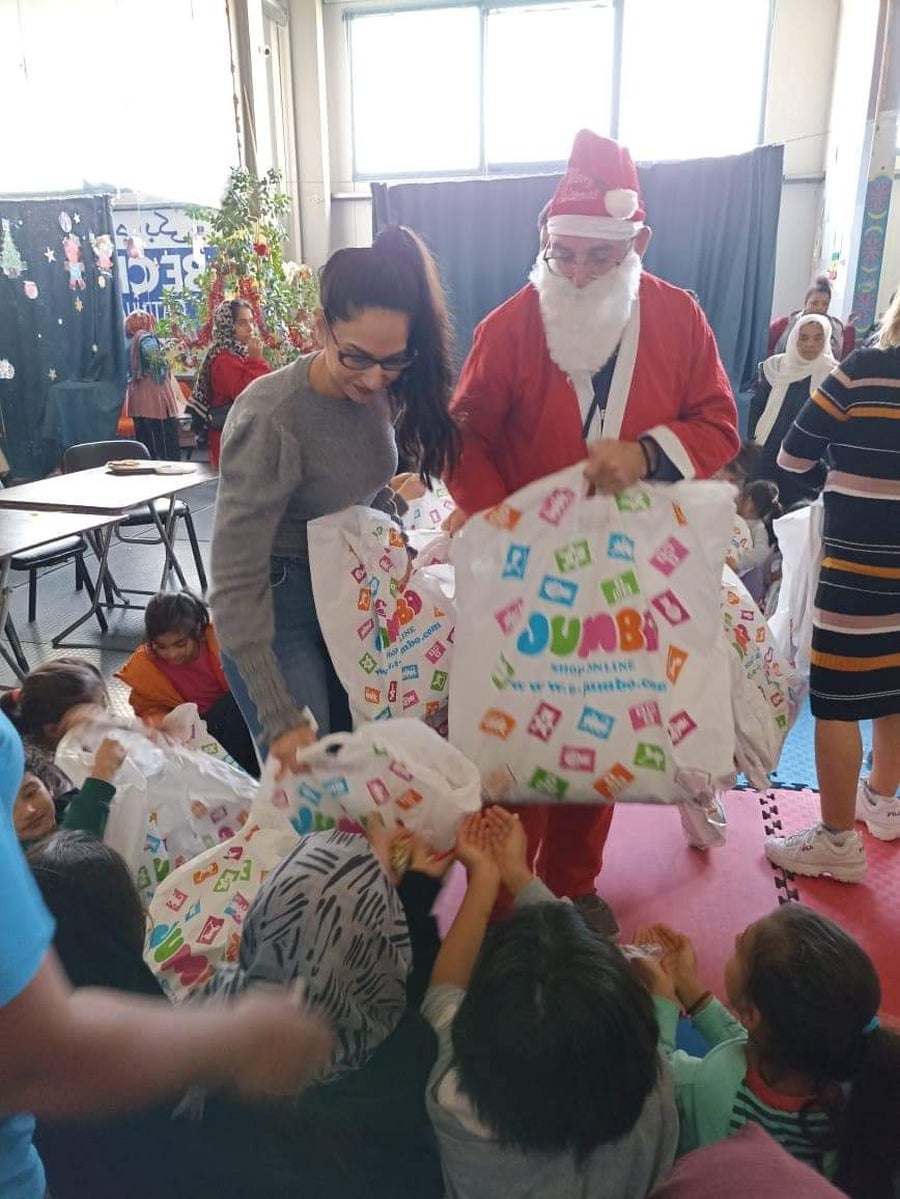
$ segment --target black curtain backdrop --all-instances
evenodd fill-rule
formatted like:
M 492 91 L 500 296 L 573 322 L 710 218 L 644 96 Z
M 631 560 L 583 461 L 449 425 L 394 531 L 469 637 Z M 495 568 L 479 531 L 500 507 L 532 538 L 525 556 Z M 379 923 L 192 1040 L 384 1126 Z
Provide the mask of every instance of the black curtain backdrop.
M 776 239 L 781 194 L 783 147 L 770 145 L 739 156 L 640 165 L 638 169 L 648 222 L 655 232 L 644 261 L 649 271 L 696 293 L 716 335 L 720 353 L 736 393 L 754 377 L 758 361 L 765 356 L 774 280 Z M 374 232 L 391 223 L 406 224 L 424 236 L 439 261 L 455 321 L 459 360 L 467 352 L 476 323 L 523 285 L 538 250 L 538 213 L 557 187 L 559 175 L 408 183 L 372 184 Z
M 63 448 L 76 442 L 114 437 L 124 394 L 125 372 L 122 306 L 115 260 L 113 224 L 109 196 L 76 195 L 67 197 L 0 201 L 0 439 L 16 477 L 37 478 L 58 466 Z M 80 249 L 80 261 L 70 273 L 67 251 L 73 259 Z M 92 245 L 104 233 L 112 240 L 107 248 L 102 241 Z M 80 239 L 77 245 L 63 242 L 69 236 Z

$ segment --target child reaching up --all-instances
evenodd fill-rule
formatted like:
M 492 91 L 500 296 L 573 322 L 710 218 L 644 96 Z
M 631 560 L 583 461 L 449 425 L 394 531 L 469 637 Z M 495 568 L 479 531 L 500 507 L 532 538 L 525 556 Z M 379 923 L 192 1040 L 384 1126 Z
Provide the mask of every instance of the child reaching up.
M 145 612 L 145 641 L 116 675 L 131 688 L 129 701 L 136 715 L 147 724 L 160 726 L 170 712 L 184 703 L 195 703 L 209 732 L 247 773 L 257 779 L 261 770 L 252 739 L 223 672 L 218 645 L 206 605 L 188 591 L 158 593 L 150 599 Z
M 440 1148 L 448 1199 L 604 1199 L 642 1199 L 671 1168 L 678 1136 L 669 1072 L 657 1051 L 657 1031 L 652 1008 L 619 949 L 592 931 L 575 907 L 559 900 L 527 870 L 525 834 L 517 818 L 497 807 L 466 818 L 457 839 L 457 855 L 469 874 L 466 895 L 435 962 L 422 1011 L 438 1035 L 438 1058 L 428 1083 L 426 1102 Z M 488 923 L 502 881 L 516 899 L 513 917 L 488 931 Z
M 833 922 L 792 901 L 754 923 L 736 938 L 734 954 L 725 967 L 727 997 L 740 1022 L 702 986 L 691 941 L 661 924 L 636 932 L 635 943 L 660 947 L 661 962 L 646 958 L 639 963 L 656 1004 L 662 1043 L 673 1067 L 680 1118 L 682 1152 L 719 1141 L 751 1122 L 759 1124 L 792 1155 L 814 1166 L 854 1199 L 891 1199 L 891 1181 L 900 1164 L 900 1037 L 879 1026 L 880 985 L 873 964 L 860 946 Z M 703 1059 L 675 1049 L 676 1027 L 681 1007 L 712 1047 Z
M 98 747 L 91 770 L 82 787 L 56 800 L 52 797 L 45 774 L 45 760 L 39 752 L 26 751 L 24 775 L 14 803 L 13 821 L 17 839 L 26 846 L 48 836 L 58 828 L 66 830 L 82 830 L 103 837 L 111 803 L 115 795 L 114 778 L 126 755 L 124 748 L 114 739 L 105 738 Z

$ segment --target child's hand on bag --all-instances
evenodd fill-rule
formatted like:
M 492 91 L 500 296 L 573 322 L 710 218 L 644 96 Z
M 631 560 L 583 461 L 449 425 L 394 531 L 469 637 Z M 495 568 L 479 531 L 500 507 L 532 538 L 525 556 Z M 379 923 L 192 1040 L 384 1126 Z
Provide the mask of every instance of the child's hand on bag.
M 315 743 L 317 736 L 317 730 L 314 724 L 305 723 L 288 730 L 272 741 L 269 746 L 269 755 L 275 757 L 280 764 L 276 777 L 277 782 L 281 780 L 287 775 L 302 772 L 296 761 L 298 752 Z
M 466 514 L 460 509 L 456 508 L 450 514 L 441 524 L 441 530 L 452 537 L 456 535 L 465 524 L 468 518 Z
M 103 738 L 95 754 L 90 776 L 101 781 L 112 783 L 118 770 L 122 765 L 127 756 L 125 748 L 117 741 L 111 738 Z
M 489 831 L 482 812 L 469 814 L 462 822 L 457 833 L 456 846 L 456 858 L 466 867 L 470 883 L 476 879 L 492 882 L 499 886 L 500 870 L 491 849 Z
M 502 883 L 515 897 L 534 877 L 527 864 L 527 837 L 519 817 L 498 806 L 492 806 L 485 811 L 484 818 L 487 829 L 491 851 L 498 866 Z
M 390 483 L 391 489 L 408 503 L 421 499 L 426 493 L 426 485 L 416 473 L 405 472 L 393 477 Z

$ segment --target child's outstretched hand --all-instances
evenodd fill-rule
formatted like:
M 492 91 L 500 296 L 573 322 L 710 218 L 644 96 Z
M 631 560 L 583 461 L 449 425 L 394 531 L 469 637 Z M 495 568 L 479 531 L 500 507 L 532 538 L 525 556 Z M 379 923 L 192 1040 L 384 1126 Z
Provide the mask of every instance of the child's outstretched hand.
M 118 770 L 122 765 L 127 755 L 124 747 L 117 741 L 111 738 L 103 738 L 95 754 L 90 776 L 96 779 L 112 784 Z
M 488 832 L 490 848 L 499 869 L 501 882 L 515 897 L 534 877 L 527 864 L 527 838 L 520 819 L 502 807 L 492 806 L 485 811 L 484 819 Z
M 464 819 L 457 832 L 456 847 L 456 857 L 465 867 L 469 876 L 470 882 L 476 877 L 499 884 L 500 878 L 500 871 L 491 849 L 489 832 L 483 813 L 477 812 L 471 814 Z
M 673 982 L 679 1000 L 685 1008 L 689 1007 L 706 991 L 699 978 L 695 951 L 690 939 L 664 924 L 656 924 L 647 928 L 641 929 L 634 935 L 637 944 L 657 944 L 662 952 L 660 965 Z
M 651 995 L 662 997 L 678 1005 L 679 1001 L 674 983 L 662 966 L 652 955 L 637 952 L 629 956 L 629 964 L 638 979 Z M 650 944 L 646 941 L 637 939 L 648 930 L 638 930 L 635 936 L 635 946 L 637 950 L 641 945 Z

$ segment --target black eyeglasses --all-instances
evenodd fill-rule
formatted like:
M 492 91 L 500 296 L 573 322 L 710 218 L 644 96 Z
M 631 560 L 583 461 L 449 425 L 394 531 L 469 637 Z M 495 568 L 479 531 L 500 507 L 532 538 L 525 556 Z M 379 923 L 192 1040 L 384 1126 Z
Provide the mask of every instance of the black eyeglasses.
M 323 318 L 337 349 L 337 357 L 342 366 L 349 370 L 362 372 L 378 366 L 386 373 L 398 374 L 409 368 L 417 357 L 417 351 L 413 350 L 380 359 L 360 351 L 342 349 L 338 341 L 328 316 L 323 311 Z
M 595 250 L 589 251 L 582 262 L 589 277 L 593 279 L 598 278 L 621 265 L 636 239 L 632 238 L 615 250 Z M 570 279 L 574 274 L 580 262 L 571 251 L 566 250 L 554 252 L 551 247 L 542 256 L 551 273 Z

